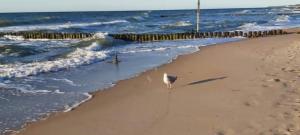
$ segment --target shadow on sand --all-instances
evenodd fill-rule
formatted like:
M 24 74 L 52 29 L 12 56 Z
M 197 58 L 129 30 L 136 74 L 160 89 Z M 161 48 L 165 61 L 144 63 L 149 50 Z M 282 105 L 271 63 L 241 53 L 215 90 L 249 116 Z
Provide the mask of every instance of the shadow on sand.
M 215 78 L 205 79 L 207 80 L 202 80 L 194 82 L 192 82 L 186 85 L 195 85 L 209 82 L 213 81 L 222 80 L 227 78 L 229 78 L 225 76 L 223 77 Z

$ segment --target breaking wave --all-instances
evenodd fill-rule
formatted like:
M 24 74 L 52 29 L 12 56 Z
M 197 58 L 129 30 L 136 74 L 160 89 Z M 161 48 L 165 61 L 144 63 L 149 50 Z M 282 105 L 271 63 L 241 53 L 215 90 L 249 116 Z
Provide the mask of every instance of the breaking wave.
M 115 20 L 113 21 L 104 22 L 100 22 L 82 23 L 74 23 L 70 22 L 63 24 L 58 24 L 40 25 L 36 25 L 18 26 L 4 27 L 0 28 L 0 32 L 4 32 L 15 31 L 13 32 L 20 31 L 25 31 L 42 30 L 56 30 L 72 28 L 81 27 L 95 26 L 102 25 L 109 25 L 113 24 L 124 23 L 129 22 L 125 20 Z
M 179 27 L 183 27 L 192 26 L 193 24 L 188 21 L 178 21 L 178 22 L 171 24 L 163 25 L 162 28 L 168 28 Z
M 251 10 L 244 10 L 240 11 L 233 13 L 236 15 L 240 15 L 247 14 L 251 13 Z
M 6 39 L 13 40 L 24 40 L 24 37 L 22 36 L 18 36 L 8 35 L 4 35 L 5 40 Z
M 22 93 L 33 94 L 42 94 L 51 93 L 51 91 L 47 90 L 37 90 L 30 85 L 28 84 L 9 84 L 0 82 L 0 87 L 8 89 L 13 89 L 18 91 Z
M 280 15 L 282 16 L 278 16 L 274 22 L 280 23 L 285 22 L 289 22 L 290 20 L 290 16 L 286 15 Z
M 46 61 L 30 63 L 18 63 L 14 64 L 0 65 L 0 77 L 3 78 L 16 78 L 29 76 L 36 75 L 42 73 L 53 72 L 69 68 L 76 67 L 83 65 L 90 64 L 104 60 L 108 55 L 109 51 L 100 51 L 100 45 L 95 42 L 90 45 L 90 46 L 83 48 L 78 48 L 73 52 L 69 54 L 64 58 L 60 58 L 56 60 L 52 61 Z
M 160 47 L 160 48 L 146 49 L 131 50 L 121 51 L 121 53 L 140 53 L 147 52 L 160 51 L 164 51 L 168 49 L 169 48 Z
M 265 30 L 280 29 L 283 27 L 279 26 L 265 26 L 259 25 L 256 23 L 246 23 L 238 27 L 239 30 L 246 31 L 252 31 Z

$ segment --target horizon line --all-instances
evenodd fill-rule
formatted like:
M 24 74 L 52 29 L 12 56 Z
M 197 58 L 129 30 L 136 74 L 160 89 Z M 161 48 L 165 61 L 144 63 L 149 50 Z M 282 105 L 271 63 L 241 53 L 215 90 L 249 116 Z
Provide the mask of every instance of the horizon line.
M 69 13 L 76 12 L 130 12 L 147 11 L 164 11 L 181 10 L 196 10 L 196 8 L 192 8 L 188 9 L 189 8 L 185 9 L 184 8 L 180 9 L 157 9 L 141 10 L 110 10 L 86 10 L 70 11 L 18 11 L 0 12 L 0 14 L 18 13 L 66 13 L 71 12 Z M 284 7 L 288 5 L 282 5 L 280 6 L 273 6 L 257 7 L 235 7 L 229 8 L 231 7 L 217 8 L 203 8 L 200 10 L 206 10 L 223 9 L 255 9 L 262 8 L 279 7 Z

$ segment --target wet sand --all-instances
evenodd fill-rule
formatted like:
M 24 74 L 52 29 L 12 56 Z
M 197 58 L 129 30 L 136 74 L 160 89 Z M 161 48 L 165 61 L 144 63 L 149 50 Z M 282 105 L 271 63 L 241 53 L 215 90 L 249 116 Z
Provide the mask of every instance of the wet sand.
M 95 93 L 94 98 L 72 111 L 67 113 L 60 113 L 50 117 L 49 119 L 28 125 L 28 127 L 17 135 L 276 135 L 300 135 L 300 35 L 295 34 L 287 35 L 253 39 L 248 39 L 241 41 L 219 45 L 204 47 L 200 48 L 200 51 L 193 54 L 182 56 L 177 59 L 173 62 L 144 73 L 137 77 L 119 82 L 116 86 L 105 91 Z M 177 75 L 179 77 L 172 90 L 170 90 L 163 84 L 162 79 L 164 72 Z

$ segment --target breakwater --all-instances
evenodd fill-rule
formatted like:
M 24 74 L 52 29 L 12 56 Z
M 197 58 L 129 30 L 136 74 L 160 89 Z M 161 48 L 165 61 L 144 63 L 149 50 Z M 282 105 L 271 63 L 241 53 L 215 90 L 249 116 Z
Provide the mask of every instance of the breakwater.
M 278 35 L 288 34 L 286 31 L 282 30 L 270 30 L 268 31 L 253 31 L 245 32 L 241 31 L 223 32 L 197 32 L 182 33 L 162 34 L 110 34 L 110 36 L 116 39 L 124 40 L 128 41 L 132 41 L 145 42 L 154 41 L 173 40 L 191 39 L 204 38 L 223 38 L 242 37 L 251 38 L 264 37 Z
M 280 29 L 280 30 L 257 31 L 251 31 L 245 32 L 241 31 L 221 32 L 192 32 L 182 33 L 160 34 L 111 34 L 107 35 L 115 39 L 123 40 L 127 41 L 146 42 L 156 41 L 171 40 L 193 39 L 202 38 L 225 38 L 240 37 L 253 38 L 270 36 L 288 34 L 286 31 Z M 35 32 L 12 32 L 8 33 L 0 33 L 0 37 L 7 36 L 5 35 L 16 36 L 21 36 L 25 39 L 81 39 L 90 38 L 94 37 L 94 33 L 55 33 Z
M 0 37 L 9 36 L 21 36 L 25 39 L 81 39 L 90 38 L 94 36 L 94 34 L 92 33 L 56 33 L 38 32 L 8 32 L 6 33 L 0 33 Z

